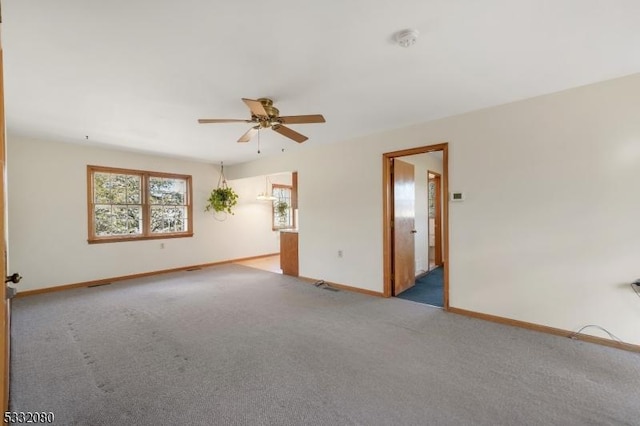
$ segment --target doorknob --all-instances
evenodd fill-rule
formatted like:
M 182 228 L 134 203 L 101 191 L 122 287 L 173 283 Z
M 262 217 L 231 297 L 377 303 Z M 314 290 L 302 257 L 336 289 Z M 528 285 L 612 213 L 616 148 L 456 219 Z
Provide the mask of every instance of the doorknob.
M 10 282 L 15 284 L 19 283 L 22 278 L 19 273 L 15 273 L 9 276 L 6 276 L 5 280 L 5 284 L 6 283 Z
M 413 234 L 416 234 L 417 232 L 417 230 L 411 230 L 412 235 Z

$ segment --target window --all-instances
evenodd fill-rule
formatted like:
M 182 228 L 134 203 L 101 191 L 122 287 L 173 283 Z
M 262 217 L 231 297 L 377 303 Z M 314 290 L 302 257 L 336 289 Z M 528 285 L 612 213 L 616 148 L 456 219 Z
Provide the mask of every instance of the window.
M 292 186 L 276 184 L 272 184 L 272 195 L 277 198 L 273 201 L 272 227 L 274 230 L 291 228 L 295 228 L 292 205 Z
M 88 182 L 88 242 L 94 243 L 124 241 L 159 238 L 192 237 L 191 176 L 93 166 L 87 166 Z

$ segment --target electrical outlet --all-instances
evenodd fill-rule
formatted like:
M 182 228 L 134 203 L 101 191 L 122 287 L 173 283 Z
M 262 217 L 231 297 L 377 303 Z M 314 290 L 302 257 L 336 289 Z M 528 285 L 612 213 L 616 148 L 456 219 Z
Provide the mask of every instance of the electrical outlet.
M 165 248 L 165 244 L 164 243 L 160 243 L 160 249 L 164 249 Z
M 343 250 L 338 250 L 338 257 L 341 258 L 343 257 Z

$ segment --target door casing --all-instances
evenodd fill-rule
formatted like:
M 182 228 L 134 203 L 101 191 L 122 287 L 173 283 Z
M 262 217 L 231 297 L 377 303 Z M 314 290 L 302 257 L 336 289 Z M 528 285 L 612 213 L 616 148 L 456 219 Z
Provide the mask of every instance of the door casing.
M 435 214 L 434 223 L 435 227 L 434 236 L 435 243 L 434 248 L 434 262 L 436 267 L 442 266 L 442 193 L 442 187 L 441 189 L 442 179 L 441 174 L 433 171 L 428 171 L 428 175 L 434 175 L 433 178 L 428 177 L 428 184 L 432 181 L 435 183 Z M 429 258 L 427 262 L 431 262 Z
M 392 162 L 394 158 L 438 151 L 442 151 L 443 155 L 442 188 L 442 219 L 443 271 L 444 279 L 443 310 L 449 310 L 449 235 L 448 212 L 448 142 L 384 153 L 382 158 L 383 166 L 383 297 L 391 297 L 393 293 L 392 273 L 393 269 L 393 238 L 391 222 L 393 218 Z
M 3 279 L 2 289 L 0 294 L 0 376 L 2 380 L 0 387 L 0 398 L 3 408 L 3 412 L 8 411 L 9 395 L 10 341 L 10 303 L 7 299 L 6 294 L 7 287 L 4 279 L 7 275 L 6 271 L 7 265 L 7 252 L 5 223 L 6 211 L 5 195 L 6 193 L 6 159 L 5 122 L 3 76 L 3 54 L 2 47 L 0 44 L 0 266 L 0 275 Z

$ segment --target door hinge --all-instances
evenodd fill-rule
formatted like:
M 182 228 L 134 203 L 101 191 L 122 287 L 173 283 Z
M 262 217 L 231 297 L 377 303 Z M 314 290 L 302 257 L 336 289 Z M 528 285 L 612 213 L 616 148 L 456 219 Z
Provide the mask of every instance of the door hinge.
M 8 299 L 12 299 L 16 296 L 17 292 L 17 289 L 13 288 L 15 287 L 6 286 L 5 294 L 5 298 Z

